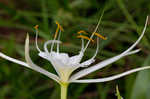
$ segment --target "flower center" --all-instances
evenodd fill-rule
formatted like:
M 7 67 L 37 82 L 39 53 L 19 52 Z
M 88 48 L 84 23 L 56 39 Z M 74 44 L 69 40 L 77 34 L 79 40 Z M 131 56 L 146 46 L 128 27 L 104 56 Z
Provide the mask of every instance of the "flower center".
M 37 50 L 39 51 L 39 56 L 40 56 L 45 59 L 46 59 L 51 62 L 51 63 L 59 76 L 61 80 L 61 82 L 65 82 L 67 83 L 70 77 L 70 76 L 73 72 L 74 71 L 80 67 L 85 67 L 89 65 L 95 61 L 94 59 L 96 56 L 98 52 L 99 46 L 99 38 L 104 39 L 102 40 L 106 40 L 106 37 L 103 36 L 98 33 L 96 33 L 96 31 L 92 33 L 93 34 L 89 37 L 84 35 L 87 35 L 88 33 L 82 30 L 78 32 L 78 34 L 77 38 L 81 38 L 82 42 L 82 45 L 81 50 L 78 55 L 77 55 L 70 57 L 69 57 L 67 53 L 60 53 L 59 50 L 59 44 L 61 43 L 60 40 L 61 31 L 65 31 L 64 30 L 60 24 L 56 21 L 57 27 L 54 37 L 54 39 L 52 40 L 50 40 L 44 43 L 44 50 L 45 50 L 44 52 L 40 50 L 37 43 L 38 31 L 38 26 L 37 24 L 34 28 L 36 29 L 36 40 L 35 38 Z M 84 53 L 90 41 L 94 43 L 93 36 L 97 36 L 97 48 L 95 53 L 93 57 L 88 60 L 81 63 L 81 61 L 84 55 Z M 57 51 L 53 51 L 53 49 L 55 42 L 57 46 Z M 84 41 L 85 39 L 89 41 L 87 43 L 85 47 Z M 48 44 L 51 44 L 51 48 L 49 52 L 48 48 Z

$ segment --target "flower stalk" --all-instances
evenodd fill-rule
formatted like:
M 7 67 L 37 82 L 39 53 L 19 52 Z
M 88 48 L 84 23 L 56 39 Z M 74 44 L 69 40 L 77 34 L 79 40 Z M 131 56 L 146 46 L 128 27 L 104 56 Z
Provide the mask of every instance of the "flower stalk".
M 67 95 L 68 85 L 70 84 L 66 83 L 63 83 L 65 84 L 60 84 L 61 88 L 61 99 L 67 99 Z

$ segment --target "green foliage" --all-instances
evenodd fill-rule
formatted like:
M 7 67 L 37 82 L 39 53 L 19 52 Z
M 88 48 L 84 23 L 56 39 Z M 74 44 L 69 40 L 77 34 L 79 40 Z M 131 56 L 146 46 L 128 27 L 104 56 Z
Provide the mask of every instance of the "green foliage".
M 133 92 L 132 90 L 131 98 L 129 99 L 143 99 L 141 98 L 145 99 L 149 99 L 150 97 L 149 92 L 150 84 L 149 86 L 150 79 L 149 75 L 150 77 L 150 73 L 147 69 L 146 71 L 143 71 L 139 72 L 134 83 Z M 150 63 L 150 56 L 148 56 L 145 61 L 143 65 L 144 66 L 149 65 Z
M 65 31 L 62 35 L 61 40 L 63 43 L 61 47 L 61 51 L 68 52 L 70 56 L 77 54 L 80 49 L 80 40 L 76 38 L 77 34 L 76 33 L 80 30 L 84 30 L 88 32 L 88 33 L 92 33 L 102 12 L 105 6 L 105 12 L 100 26 L 98 32 L 107 37 L 109 39 L 100 41 L 100 51 L 97 56 L 97 62 L 109 58 L 118 54 L 122 52 L 135 42 L 143 29 L 145 20 L 150 11 L 150 5 L 149 0 L 1 0 L 0 5 L 0 51 L 12 57 L 22 60 L 24 60 L 24 41 L 27 31 L 30 35 L 30 39 L 31 43 L 30 46 L 32 59 L 35 63 L 51 72 L 55 73 L 54 69 L 49 62 L 39 57 L 36 49 L 34 45 L 35 32 L 33 27 L 38 24 L 40 33 L 39 34 L 39 39 L 38 43 L 42 50 L 44 41 L 52 39 L 56 29 L 55 21 L 58 21 L 63 27 Z M 20 66 L 16 64 L 12 63 L 0 58 L 0 99 L 59 99 L 59 94 L 60 90 L 58 85 L 51 80 L 44 76 L 36 72 Z M 150 79 L 149 80 L 150 71 L 146 70 L 138 73 L 137 78 L 135 73 L 131 75 L 117 80 L 104 83 L 94 84 L 71 84 L 69 90 L 69 99 L 116 99 L 114 92 L 114 85 L 119 84 L 121 88 L 121 95 L 125 96 L 125 99 L 150 99 L 150 97 L 148 93 L 150 89 L 149 83 Z M 88 78 L 93 78 L 106 77 L 110 75 L 117 74 L 130 69 L 135 68 L 142 66 L 150 65 L 150 36 L 148 33 L 150 32 L 150 28 L 148 27 L 145 35 L 141 42 L 136 48 L 141 48 L 141 52 L 131 56 L 126 57 L 115 63 L 111 65 L 88 76 Z M 90 44 L 90 47 L 85 54 L 84 60 L 91 58 L 95 51 L 96 44 Z M 118 97 L 120 96 L 118 91 Z

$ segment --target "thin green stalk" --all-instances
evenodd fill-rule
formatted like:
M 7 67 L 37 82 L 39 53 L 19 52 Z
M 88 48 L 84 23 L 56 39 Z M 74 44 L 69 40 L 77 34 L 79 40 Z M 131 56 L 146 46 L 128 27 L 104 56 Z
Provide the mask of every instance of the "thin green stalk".
M 67 94 L 68 84 L 61 84 L 61 99 L 67 99 Z

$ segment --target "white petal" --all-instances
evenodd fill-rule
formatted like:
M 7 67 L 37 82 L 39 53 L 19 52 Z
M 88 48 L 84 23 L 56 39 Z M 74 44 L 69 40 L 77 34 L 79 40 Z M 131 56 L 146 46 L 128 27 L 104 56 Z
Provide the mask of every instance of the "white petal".
M 46 75 L 47 76 L 50 78 L 52 77 L 50 76 L 49 71 L 47 74 L 46 71 L 47 72 L 47 71 L 39 67 L 36 68 L 36 69 L 30 66 L 26 63 L 22 61 L 18 60 L 15 59 L 5 55 L 6 54 L 4 54 L 0 52 L 0 57 L 4 58 L 5 59 L 18 64 L 26 67 L 32 69 L 45 75 L 45 74 L 46 72 Z M 60 78 L 56 77 L 57 80 Z M 37 71 L 37 69 L 38 69 L 38 70 Z
M 1 57 L 12 62 L 22 65 L 29 68 L 31 67 L 26 63 L 19 60 L 17 60 L 8 56 L 7 56 L 4 54 L 0 52 L 0 57 Z
M 132 50 L 140 41 L 144 35 L 145 32 L 147 27 L 148 21 L 148 16 L 147 16 L 144 28 L 141 35 L 138 39 L 130 48 L 123 52 L 126 53 Z
M 45 75 L 59 83 L 59 77 L 54 74 L 51 73 L 41 68 L 33 63 L 29 55 L 29 35 L 27 35 L 25 46 L 25 58 L 27 62 L 30 66 L 32 69 Z
M 146 66 L 144 67 L 133 69 L 123 73 L 109 77 L 97 79 L 91 79 L 79 80 L 75 80 L 69 82 L 80 83 L 92 83 L 105 82 L 114 80 L 122 77 L 130 74 L 136 72 L 147 69 L 150 69 L 150 66 Z
M 114 62 L 127 55 L 134 54 L 129 52 L 139 43 L 139 42 L 142 38 L 146 30 L 147 25 L 148 21 L 148 15 L 146 21 L 145 26 L 140 37 L 138 39 L 132 46 L 122 53 L 121 54 L 111 58 L 103 61 L 93 66 L 86 69 L 84 69 L 78 72 L 71 77 L 70 80 L 73 80 L 78 79 L 86 75 L 88 75 L 88 74 L 93 72 L 106 66 Z
M 88 68 L 82 70 L 71 76 L 70 80 L 73 80 L 78 79 L 84 76 L 88 75 L 88 74 L 93 72 L 106 66 L 116 61 L 125 56 L 133 54 L 138 52 L 141 50 L 134 50 L 136 51 L 132 51 L 128 53 L 124 53 L 116 56 L 103 61 L 95 65 Z
M 137 49 L 132 51 L 131 51 L 125 54 L 127 55 L 125 56 L 137 53 L 142 49 Z

